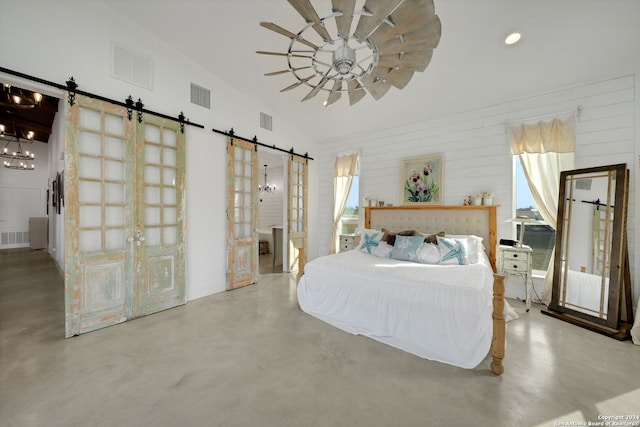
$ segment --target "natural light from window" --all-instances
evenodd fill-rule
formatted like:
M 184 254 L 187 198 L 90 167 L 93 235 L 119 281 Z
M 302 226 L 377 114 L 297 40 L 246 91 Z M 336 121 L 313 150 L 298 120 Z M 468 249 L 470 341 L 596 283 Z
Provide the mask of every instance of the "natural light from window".
M 342 219 L 342 223 L 341 234 L 355 234 L 359 221 L 359 176 L 355 175 L 353 178 L 351 187 Z
M 525 229 L 524 240 L 524 244 L 530 246 L 533 250 L 533 270 L 537 270 L 543 272 L 547 270 L 551 257 L 552 251 L 555 244 L 555 230 L 551 227 L 547 225 L 534 225 L 528 224 Z M 526 216 L 539 220 L 543 220 L 536 207 L 518 156 L 514 156 L 514 167 L 516 182 L 515 211 L 516 209 L 516 216 Z M 520 225 L 517 225 L 515 240 L 519 235 L 519 229 Z

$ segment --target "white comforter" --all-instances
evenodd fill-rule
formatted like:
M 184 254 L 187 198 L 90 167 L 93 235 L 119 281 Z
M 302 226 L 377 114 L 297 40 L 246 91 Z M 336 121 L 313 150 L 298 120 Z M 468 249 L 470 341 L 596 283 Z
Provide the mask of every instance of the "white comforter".
M 354 250 L 315 259 L 307 263 L 297 289 L 298 301 L 302 310 L 334 326 L 351 333 L 364 335 L 421 357 L 465 368 L 474 368 L 488 355 L 492 338 L 492 295 L 493 273 L 486 255 L 482 254 L 480 262 L 472 265 L 428 265 L 377 257 Z

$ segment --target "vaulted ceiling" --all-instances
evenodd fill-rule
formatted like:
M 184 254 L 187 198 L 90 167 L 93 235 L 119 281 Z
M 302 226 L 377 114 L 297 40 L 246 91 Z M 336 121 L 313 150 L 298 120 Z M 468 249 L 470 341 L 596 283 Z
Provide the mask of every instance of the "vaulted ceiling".
M 328 107 L 323 106 L 324 96 L 301 102 L 308 90 L 301 89 L 280 93 L 281 89 L 296 81 L 289 73 L 268 77 L 263 74 L 286 68 L 286 58 L 257 55 L 256 50 L 286 51 L 290 39 L 259 26 L 260 21 L 273 22 L 296 34 L 306 23 L 287 0 L 184 0 L 179 2 L 148 0 L 102 0 L 115 10 L 126 11 L 126 17 L 177 49 L 242 93 L 262 99 L 273 110 L 265 112 L 274 116 L 274 127 L 281 120 L 292 121 L 318 140 L 360 132 L 386 128 L 481 107 L 508 100 L 640 71 L 640 1 L 634 0 L 482 0 L 434 0 L 436 13 L 442 22 L 442 37 L 425 72 L 416 74 L 403 90 L 392 88 L 379 102 L 368 96 L 351 108 L 345 98 Z M 330 0 L 311 0 L 320 17 L 332 13 Z M 524 33 L 521 43 L 509 47 L 502 42 L 513 29 Z M 358 0 L 357 7 L 361 7 L 365 0 Z
M 38 106 L 25 101 L 16 105 L 11 95 L 17 95 L 24 99 L 34 99 L 34 92 L 23 88 L 15 87 L 5 87 L 3 84 L 0 100 L 0 124 L 4 126 L 5 130 L 8 134 L 16 135 L 26 141 L 28 132 L 33 132 L 33 140 L 47 143 L 52 131 L 51 128 L 56 114 L 58 110 L 58 99 L 44 94 Z

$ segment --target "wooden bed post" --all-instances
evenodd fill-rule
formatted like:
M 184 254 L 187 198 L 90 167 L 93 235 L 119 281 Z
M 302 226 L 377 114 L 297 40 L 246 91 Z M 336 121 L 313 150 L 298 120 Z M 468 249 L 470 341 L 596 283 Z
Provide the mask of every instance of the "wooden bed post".
M 505 275 L 494 274 L 493 295 L 493 335 L 491 347 L 491 354 L 492 358 L 491 369 L 495 374 L 500 375 L 505 371 L 502 363 L 505 353 L 505 327 L 504 304 L 504 297 L 505 287 L 504 283 Z

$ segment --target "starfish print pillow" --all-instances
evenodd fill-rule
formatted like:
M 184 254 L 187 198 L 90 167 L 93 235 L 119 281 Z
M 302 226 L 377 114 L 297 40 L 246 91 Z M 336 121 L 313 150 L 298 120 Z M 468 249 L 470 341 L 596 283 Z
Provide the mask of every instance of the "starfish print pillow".
M 361 238 L 360 243 L 359 250 L 364 253 L 373 254 L 375 248 L 378 247 L 383 235 L 382 231 L 370 229 L 365 229 Z
M 440 264 L 444 264 L 465 265 L 470 263 L 468 248 L 468 239 L 448 238 L 437 236 L 437 243 L 441 256 L 441 260 Z

